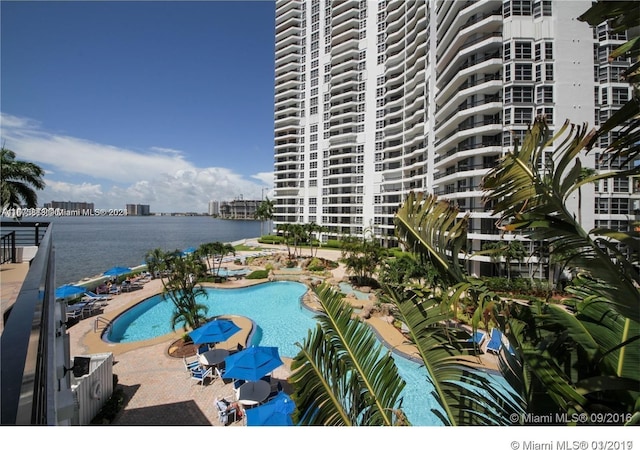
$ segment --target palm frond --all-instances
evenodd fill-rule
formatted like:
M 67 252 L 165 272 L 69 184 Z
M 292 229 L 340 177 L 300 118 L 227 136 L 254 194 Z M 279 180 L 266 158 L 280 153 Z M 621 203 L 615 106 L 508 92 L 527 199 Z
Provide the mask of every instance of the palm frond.
M 616 258 L 606 251 L 607 246 L 613 251 L 613 247 L 599 237 L 604 236 L 616 244 L 634 243 L 632 234 L 615 234 L 599 231 L 598 235 L 590 234 L 581 227 L 579 222 L 566 205 L 567 194 L 577 189 L 582 181 L 579 176 L 581 165 L 576 159 L 578 154 L 584 150 L 592 135 L 585 127 L 571 126 L 567 123 L 553 138 L 545 138 L 549 129 L 543 119 L 537 119 L 530 130 L 531 137 L 525 140 L 522 147 L 506 155 L 498 166 L 485 177 L 483 188 L 486 192 L 485 199 L 495 204 L 495 209 L 505 230 L 509 231 L 522 230 L 531 240 L 548 242 L 556 253 L 563 252 L 570 255 L 572 266 L 583 270 L 602 281 L 603 294 L 614 308 L 637 322 L 640 318 L 637 284 L 640 280 L 640 276 L 633 266 L 620 263 L 625 258 Z M 544 159 L 544 149 L 554 141 L 560 139 L 565 132 L 569 132 L 554 152 L 554 167 L 539 169 L 538 162 Z M 522 196 L 525 191 L 528 200 Z
M 406 200 L 394 218 L 397 236 L 403 243 L 407 249 L 430 261 L 439 271 L 443 277 L 453 284 L 463 281 L 464 277 L 461 267 L 459 256 L 466 242 L 468 215 L 458 219 L 458 209 L 445 200 L 438 200 L 436 196 L 411 192 Z
M 446 425 L 508 424 L 509 414 L 515 412 L 522 413 L 522 401 L 518 394 L 489 381 L 487 374 L 479 370 L 479 361 L 476 348 L 468 340 L 468 334 L 460 329 L 447 327 L 445 323 L 452 318 L 451 309 L 430 296 L 408 289 L 402 291 L 392 287 L 386 287 L 383 298 L 397 306 L 399 317 L 408 327 L 411 342 L 416 346 L 417 352 L 424 364 L 429 376 L 429 381 L 433 386 L 433 396 L 440 407 L 432 411 Z
M 292 377 L 297 397 L 302 402 L 296 406 L 303 411 L 298 419 L 305 424 L 342 425 L 396 425 L 398 417 L 403 417 L 400 408 L 402 391 L 406 383 L 400 376 L 391 355 L 386 352 L 368 326 L 357 320 L 352 319 L 353 310 L 330 285 L 322 285 L 313 289 L 325 313 L 318 317 L 320 324 L 302 345 L 302 350 L 295 358 L 291 368 L 296 372 Z

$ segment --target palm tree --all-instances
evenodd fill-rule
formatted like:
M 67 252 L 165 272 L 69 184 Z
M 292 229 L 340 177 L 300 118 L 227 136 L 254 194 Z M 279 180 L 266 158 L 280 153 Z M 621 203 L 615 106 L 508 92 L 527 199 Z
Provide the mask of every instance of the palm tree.
M 482 281 L 465 275 L 461 259 L 467 238 L 468 216 L 460 218 L 456 207 L 431 195 L 411 193 L 395 216 L 396 232 L 403 245 L 437 268 L 448 289 L 436 291 L 427 287 L 384 287 L 384 301 L 395 305 L 398 318 L 407 325 L 409 336 L 430 377 L 438 407 L 433 411 L 444 424 L 512 424 L 512 417 L 526 417 L 526 413 L 564 414 L 590 418 L 594 412 L 620 414 L 630 424 L 640 422 L 640 376 L 636 370 L 640 362 L 640 326 L 638 252 L 628 261 L 619 247 L 639 248 L 637 234 L 598 229 L 586 233 L 566 206 L 566 200 L 580 185 L 575 159 L 591 136 L 580 127 L 573 127 L 556 151 L 556 165 L 551 173 L 536 166 L 542 152 L 570 128 L 564 127 L 551 139 L 545 120 L 536 120 L 522 146 L 507 154 L 485 179 L 486 198 L 494 203 L 503 231 L 523 231 L 528 238 L 549 243 L 550 251 L 571 259 L 571 264 L 582 272 L 569 291 L 573 296 L 560 305 L 534 299 L 527 303 L 497 296 Z M 316 292 L 327 317 L 305 341 L 291 368 L 298 370 L 292 378 L 301 424 L 395 424 L 382 410 L 399 411 L 400 398 L 396 396 L 397 380 L 385 380 L 359 344 L 368 340 L 367 332 L 357 330 L 357 322 L 346 319 L 351 314 L 326 287 Z M 461 299 L 475 307 L 472 322 L 474 328 L 481 320 L 499 327 L 509 339 L 512 351 L 499 354 L 500 370 L 512 389 L 506 391 L 476 368 L 477 350 L 460 330 L 447 325 Z M 365 416 L 364 411 L 377 415 L 371 422 L 354 420 Z M 375 383 L 385 385 L 384 391 L 393 393 L 387 399 Z M 354 395 L 365 392 L 374 398 L 366 399 Z M 394 374 L 390 364 L 385 371 Z
M 313 251 L 314 245 L 314 238 L 313 233 L 317 232 L 318 226 L 315 222 L 310 222 L 302 225 L 306 234 L 306 240 L 308 241 L 310 248 L 310 256 L 313 257 L 314 255 Z
M 302 257 L 302 244 L 307 241 L 308 236 L 304 225 L 299 223 L 295 223 L 297 224 L 292 224 L 290 232 L 291 232 L 291 237 L 293 241 L 294 249 L 294 257 Z
M 255 218 L 261 221 L 261 234 L 263 234 L 263 226 L 264 222 L 272 219 L 274 215 L 275 207 L 274 202 L 267 197 L 261 202 L 255 214 Z
M 640 326 L 638 252 L 638 234 L 601 228 L 587 232 L 566 206 L 566 199 L 586 181 L 580 178 L 580 165 L 575 156 L 585 150 L 596 130 L 589 132 L 584 128 L 566 124 L 550 139 L 545 121 L 537 119 L 521 147 L 506 155 L 499 165 L 486 176 L 484 184 L 488 200 L 495 201 L 495 212 L 499 214 L 505 231 L 522 230 L 530 239 L 548 242 L 551 253 L 579 270 L 580 275 L 567 290 L 572 296 L 562 307 L 537 301 L 525 309 L 510 304 L 508 326 L 512 330 L 510 334 L 523 359 L 523 367 L 533 375 L 523 386 L 528 393 L 532 408 L 541 402 L 565 412 L 615 411 L 629 414 L 635 412 L 640 390 L 640 377 L 634 369 L 640 362 Z M 539 170 L 536 162 L 553 141 L 560 139 L 569 129 L 569 133 L 556 150 L 554 171 L 550 173 Z M 640 156 L 640 148 L 628 155 L 634 159 Z M 625 172 L 639 174 L 640 167 L 634 167 Z M 604 177 L 620 176 L 620 172 L 598 175 Z M 606 386 L 596 382 L 607 378 Z M 523 370 L 520 380 L 525 379 Z M 634 420 L 640 420 L 640 413 Z
M 206 295 L 206 293 L 198 281 L 206 272 L 205 267 L 198 257 L 191 254 L 184 257 L 175 257 L 169 258 L 167 262 L 170 272 L 166 280 L 162 279 L 163 287 L 163 298 L 171 300 L 174 305 L 175 309 L 171 319 L 171 324 L 174 329 L 180 324 L 183 324 L 184 330 L 197 328 L 206 321 L 207 306 L 197 302 L 198 297 Z
M 349 235 L 343 237 L 341 241 L 341 256 L 344 263 L 348 270 L 352 272 L 357 283 L 364 286 L 372 284 L 373 275 L 376 271 L 383 257 L 384 250 L 366 229 L 362 237 Z
M 514 260 L 520 263 L 526 258 L 527 254 L 525 247 L 519 240 L 512 240 L 506 243 L 500 242 L 488 242 L 482 245 L 483 253 L 489 254 L 493 262 L 499 264 L 504 259 L 508 279 L 511 279 L 511 264 Z M 501 273 L 501 269 L 499 269 L 499 277 Z
M 167 254 L 160 248 L 156 248 L 145 253 L 145 262 L 147 266 L 147 270 L 151 273 L 153 279 L 157 278 L 156 277 L 156 273 L 164 271 L 166 268 L 166 261 Z
M 16 155 L 13 151 L 2 147 L 0 151 L 0 191 L 1 195 L 0 204 L 4 207 L 12 208 L 21 206 L 29 208 L 33 208 L 37 207 L 37 197 L 36 190 L 41 190 L 46 186 L 42 178 L 44 174 L 44 170 L 34 163 L 17 160 L 15 159 Z
M 293 228 L 293 224 L 289 223 L 283 223 L 277 225 L 277 232 L 282 234 L 287 250 L 289 260 L 292 260 L 295 255 L 295 251 L 293 255 L 292 255 L 290 246 L 291 242 L 290 236 L 291 236 Z
M 210 267 L 210 262 L 216 253 L 216 251 L 218 248 L 217 244 L 213 243 L 203 243 L 198 247 L 197 251 L 197 255 L 204 258 L 207 271 L 207 274 L 211 272 L 212 267 Z
M 210 244 L 206 247 L 208 254 L 217 258 L 217 263 L 215 258 L 214 261 L 214 274 L 217 278 L 219 276 L 219 272 L 222 264 L 223 258 L 229 254 L 233 254 L 235 256 L 236 252 L 234 247 L 228 243 L 224 243 L 217 241 Z

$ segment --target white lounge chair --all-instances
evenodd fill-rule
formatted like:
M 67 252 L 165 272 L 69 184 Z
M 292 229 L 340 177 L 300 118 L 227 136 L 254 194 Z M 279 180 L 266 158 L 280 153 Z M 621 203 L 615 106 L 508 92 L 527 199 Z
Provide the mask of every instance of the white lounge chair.
M 89 299 L 96 300 L 109 300 L 113 298 L 113 295 L 107 294 L 99 294 L 89 291 L 88 291 L 84 293 L 84 296 Z
M 83 315 L 82 308 L 72 307 L 67 307 L 66 314 L 66 319 L 70 319 L 83 318 Z

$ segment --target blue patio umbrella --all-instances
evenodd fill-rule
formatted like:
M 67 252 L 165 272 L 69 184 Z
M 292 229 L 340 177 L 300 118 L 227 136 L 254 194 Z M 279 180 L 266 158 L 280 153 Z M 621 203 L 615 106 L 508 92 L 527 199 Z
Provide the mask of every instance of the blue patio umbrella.
M 56 289 L 55 294 L 56 298 L 65 298 L 70 297 L 81 294 L 81 293 L 85 293 L 87 289 L 83 287 L 71 284 L 67 284 L 59 287 Z
M 226 358 L 225 359 L 225 377 L 250 381 L 256 381 L 272 371 L 276 368 L 284 364 L 279 356 L 278 347 L 251 346 Z
M 197 250 L 196 249 L 195 247 L 189 247 L 181 251 L 181 256 L 185 256 L 189 254 L 193 253 Z
M 194 344 L 215 343 L 224 341 L 239 331 L 241 330 L 233 321 L 226 319 L 217 319 L 209 322 L 188 333 Z
M 247 426 L 293 426 L 291 415 L 295 409 L 295 405 L 292 399 L 281 390 L 273 399 L 263 405 L 246 410 Z
M 132 272 L 132 269 L 127 267 L 115 266 L 108 270 L 103 273 L 103 275 L 108 276 L 118 276 Z

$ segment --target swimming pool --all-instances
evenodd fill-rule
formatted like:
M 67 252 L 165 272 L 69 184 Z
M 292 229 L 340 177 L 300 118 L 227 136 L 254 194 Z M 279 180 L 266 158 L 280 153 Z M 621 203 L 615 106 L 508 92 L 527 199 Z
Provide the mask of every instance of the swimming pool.
M 354 294 L 356 298 L 361 300 L 365 300 L 369 299 L 369 294 L 358 290 L 353 288 L 353 287 L 350 283 L 346 282 L 340 282 L 338 286 L 339 286 L 341 292 L 345 294 Z
M 233 289 L 207 288 L 207 298 L 202 297 L 198 300 L 209 307 L 208 316 L 227 314 L 245 316 L 252 319 L 259 327 L 253 338 L 251 343 L 256 345 L 277 346 L 282 356 L 293 357 L 300 351 L 295 342 L 301 343 L 307 336 L 309 330 L 317 325 L 313 313 L 302 307 L 300 300 L 307 289 L 306 285 L 297 282 L 280 281 L 243 288 Z M 156 295 L 128 310 L 114 320 L 105 338 L 111 342 L 131 342 L 154 338 L 172 332 L 170 322 L 173 306 L 172 302 L 162 300 L 161 295 Z M 432 388 L 427 379 L 427 373 L 425 368 L 407 359 L 393 355 L 400 374 L 407 384 L 403 392 L 403 409 L 412 424 L 421 426 L 440 425 L 439 421 L 431 411 L 437 405 L 431 394 Z

